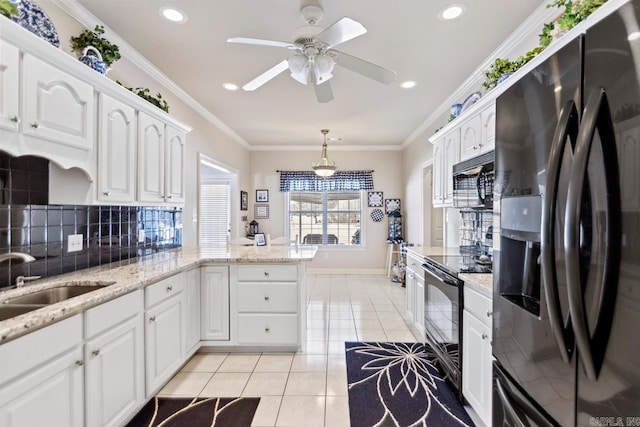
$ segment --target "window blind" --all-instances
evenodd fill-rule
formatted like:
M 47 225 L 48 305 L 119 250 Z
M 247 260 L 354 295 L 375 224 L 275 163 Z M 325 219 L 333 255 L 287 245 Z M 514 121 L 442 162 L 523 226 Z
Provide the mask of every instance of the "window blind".
M 204 182 L 200 185 L 199 244 L 203 247 L 226 247 L 229 234 L 230 222 L 230 184 L 228 180 L 213 180 Z

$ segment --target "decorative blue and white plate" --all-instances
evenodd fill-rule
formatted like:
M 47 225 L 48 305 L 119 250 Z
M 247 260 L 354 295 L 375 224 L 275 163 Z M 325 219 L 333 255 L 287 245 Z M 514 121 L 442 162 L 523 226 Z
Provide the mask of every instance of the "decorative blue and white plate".
M 19 16 L 12 16 L 11 19 L 19 24 L 24 28 L 35 34 L 41 38 L 47 41 L 56 47 L 60 47 L 60 40 L 54 25 L 38 5 L 28 0 L 9 0 L 18 7 Z
M 462 107 L 459 113 L 459 115 L 461 114 L 468 109 L 480 99 L 482 95 L 479 91 L 477 91 L 472 93 L 463 101 Z
M 384 215 L 381 209 L 373 209 L 371 212 L 371 217 L 374 222 L 379 222 L 383 219 Z

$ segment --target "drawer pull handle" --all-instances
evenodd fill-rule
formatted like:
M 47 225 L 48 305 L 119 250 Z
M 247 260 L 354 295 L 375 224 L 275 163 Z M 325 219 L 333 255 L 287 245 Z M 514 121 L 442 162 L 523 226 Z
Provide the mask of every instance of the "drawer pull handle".
M 10 121 L 16 123 L 16 124 L 20 122 L 20 118 L 16 115 L 13 115 L 10 117 Z
M 491 317 L 492 315 L 492 311 L 487 311 L 486 313 L 487 317 Z
M 264 299 L 265 301 L 269 301 L 270 297 L 269 299 L 269 296 L 265 296 Z
M 481 336 L 483 340 L 487 339 L 488 337 L 488 335 L 484 333 L 481 335 Z
M 100 349 L 98 349 L 93 351 L 92 350 L 92 355 L 94 356 L 98 356 L 100 353 Z
M 269 327 L 265 327 L 265 332 L 269 333 L 270 332 L 270 328 Z
M 265 271 L 264 274 L 265 277 L 268 277 L 269 276 L 269 272 Z
M 166 288 L 167 292 L 171 292 L 173 289 L 173 287 L 171 286 L 169 286 Z
M 37 122 L 32 122 L 31 125 L 32 128 L 37 129 L 40 127 L 39 123 Z
M 103 195 L 108 197 L 112 194 L 108 191 L 104 192 L 103 191 Z
M 75 363 L 76 366 L 82 366 L 84 365 L 84 361 L 82 360 L 77 360 Z
M 156 318 L 156 316 L 152 316 L 148 319 L 152 322 L 155 322 Z

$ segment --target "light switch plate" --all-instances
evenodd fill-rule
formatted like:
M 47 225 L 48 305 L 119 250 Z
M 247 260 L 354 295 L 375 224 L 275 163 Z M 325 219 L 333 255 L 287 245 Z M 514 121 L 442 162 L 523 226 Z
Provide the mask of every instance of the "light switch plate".
M 81 234 L 75 234 L 73 235 L 69 235 L 68 238 L 68 250 L 67 250 L 69 253 L 74 252 L 82 251 L 83 247 L 83 235 Z
M 138 232 L 138 242 L 140 243 L 144 243 L 145 241 L 145 233 L 144 229 L 140 229 Z

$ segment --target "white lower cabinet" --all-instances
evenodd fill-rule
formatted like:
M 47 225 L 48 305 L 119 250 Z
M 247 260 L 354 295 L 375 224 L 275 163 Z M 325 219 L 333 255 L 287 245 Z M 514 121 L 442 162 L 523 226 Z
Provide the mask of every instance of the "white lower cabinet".
M 184 275 L 182 273 L 156 283 L 145 288 L 146 307 L 145 322 L 146 385 L 146 397 L 152 397 L 173 375 L 183 363 L 185 351 L 184 300 L 182 293 L 184 286 Z
M 88 310 L 85 315 L 85 333 L 87 340 L 85 346 L 86 376 L 86 426 L 121 426 L 144 400 L 144 338 L 143 309 L 143 291 L 139 290 Z
M 466 286 L 464 290 L 463 333 L 463 369 L 462 390 L 464 396 L 485 424 L 491 426 L 492 390 L 492 355 L 491 338 L 492 334 L 491 317 L 491 300 Z
M 421 266 L 422 262 L 422 258 L 408 251 L 407 254 L 407 261 L 405 278 L 406 308 L 406 314 L 408 318 L 419 332 L 424 334 L 424 316 L 425 294 L 425 287 L 424 274 Z
M 208 266 L 201 268 L 201 340 L 207 340 L 228 341 L 230 338 L 230 319 L 229 296 L 229 266 Z
M 184 294 L 185 302 L 185 324 L 186 328 L 185 351 L 187 356 L 196 350 L 200 340 L 200 336 L 201 310 L 200 306 L 201 302 L 201 289 L 200 268 L 195 268 L 185 273 L 185 290 Z
M 82 350 L 82 315 L 79 314 L 19 338 L 0 346 L 0 423 L 3 427 L 48 426 L 80 427 L 84 425 L 84 364 Z

